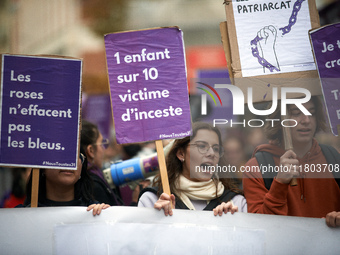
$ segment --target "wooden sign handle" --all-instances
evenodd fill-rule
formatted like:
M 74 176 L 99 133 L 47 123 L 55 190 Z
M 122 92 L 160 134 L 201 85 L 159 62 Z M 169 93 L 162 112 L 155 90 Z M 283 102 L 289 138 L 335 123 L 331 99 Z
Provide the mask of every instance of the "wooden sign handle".
M 39 169 L 33 169 L 32 172 L 32 183 L 31 200 L 31 207 L 38 207 L 38 200 L 39 182 Z
M 285 147 L 286 152 L 288 150 L 293 150 L 293 147 L 291 133 L 289 128 L 287 127 L 283 127 L 283 135 Z M 297 180 L 298 179 L 294 178 L 290 181 L 290 185 L 293 186 L 297 186 L 298 184 Z
M 162 140 L 156 140 L 155 143 L 156 143 L 156 147 L 158 160 L 161 178 L 162 183 L 163 191 L 164 192 L 170 196 L 171 195 L 170 190 L 169 182 L 168 177 L 164 153 Z

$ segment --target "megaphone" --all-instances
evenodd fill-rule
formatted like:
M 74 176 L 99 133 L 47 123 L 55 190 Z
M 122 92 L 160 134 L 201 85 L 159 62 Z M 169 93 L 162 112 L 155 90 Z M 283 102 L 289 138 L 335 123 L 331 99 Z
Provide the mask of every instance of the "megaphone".
M 117 186 L 140 179 L 144 179 L 157 174 L 159 170 L 159 167 L 157 153 L 154 153 L 147 156 L 134 158 L 120 162 L 112 164 L 109 168 L 103 170 L 104 177 L 112 189 Z M 174 140 L 172 140 L 168 145 L 164 147 L 164 153 L 166 157 L 171 148 L 173 144 Z

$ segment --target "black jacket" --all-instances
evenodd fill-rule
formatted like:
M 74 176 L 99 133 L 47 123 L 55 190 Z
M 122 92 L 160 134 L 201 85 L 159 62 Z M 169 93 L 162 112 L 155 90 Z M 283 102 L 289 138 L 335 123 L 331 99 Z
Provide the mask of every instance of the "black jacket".
M 97 175 L 91 173 L 90 175 L 94 183 L 93 188 L 93 195 L 95 199 L 96 200 L 100 203 L 104 203 L 108 204 L 112 206 L 120 205 L 118 201 L 119 201 L 118 197 L 110 187 Z

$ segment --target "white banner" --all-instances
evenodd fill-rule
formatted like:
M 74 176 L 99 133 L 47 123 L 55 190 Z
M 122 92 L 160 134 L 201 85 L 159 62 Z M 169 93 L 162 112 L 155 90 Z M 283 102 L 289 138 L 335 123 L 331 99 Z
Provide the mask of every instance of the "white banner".
M 251 214 L 241 213 L 229 214 L 215 217 L 212 212 L 175 210 L 173 216 L 165 217 L 163 213 L 151 208 L 121 207 L 112 207 L 103 211 L 101 215 L 93 217 L 91 212 L 87 212 L 85 207 L 51 207 L 47 208 L 34 208 L 0 209 L 0 254 L 140 254 L 340 254 L 340 228 L 332 229 L 327 227 L 324 219 Z

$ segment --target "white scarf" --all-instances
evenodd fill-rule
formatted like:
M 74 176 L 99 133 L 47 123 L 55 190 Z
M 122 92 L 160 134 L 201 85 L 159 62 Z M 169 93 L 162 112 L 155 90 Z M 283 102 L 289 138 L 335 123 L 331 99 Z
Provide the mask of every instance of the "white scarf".
M 188 179 L 181 174 L 178 181 L 178 186 L 177 188 L 179 197 L 186 206 L 191 210 L 195 210 L 195 208 L 191 202 L 191 200 L 206 200 L 208 204 L 211 200 L 216 198 L 216 186 L 213 180 L 211 179 L 208 181 L 203 181 L 195 182 Z M 219 197 L 223 194 L 224 190 L 224 185 L 219 181 L 217 185 L 217 196 Z

